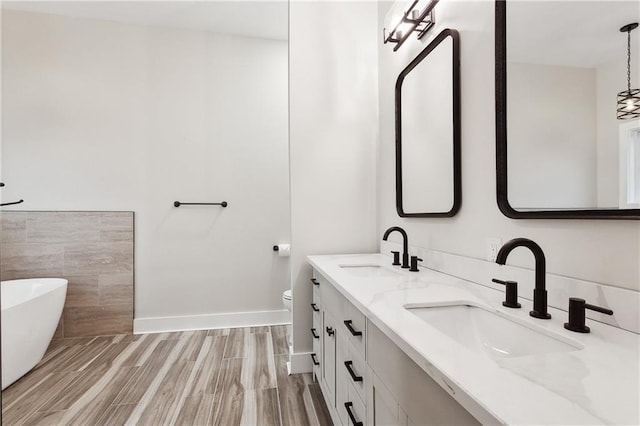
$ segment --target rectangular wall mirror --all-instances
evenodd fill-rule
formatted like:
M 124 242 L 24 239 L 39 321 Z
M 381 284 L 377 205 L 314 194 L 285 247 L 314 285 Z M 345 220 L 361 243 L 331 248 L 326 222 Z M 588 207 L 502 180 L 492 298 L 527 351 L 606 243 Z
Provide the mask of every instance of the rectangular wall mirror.
M 496 5 L 496 114 L 497 194 L 499 209 L 510 218 L 640 219 L 640 119 L 617 119 L 617 94 L 627 89 L 627 33 L 620 31 L 627 24 L 640 21 L 640 8 L 636 1 L 527 1 L 497 0 Z M 639 87 L 640 29 L 631 33 L 631 89 Z
M 456 215 L 461 203 L 460 130 L 460 81 L 459 36 L 456 30 L 445 29 L 401 72 L 397 80 L 395 90 L 396 134 L 396 205 L 398 214 L 402 217 L 450 217 Z

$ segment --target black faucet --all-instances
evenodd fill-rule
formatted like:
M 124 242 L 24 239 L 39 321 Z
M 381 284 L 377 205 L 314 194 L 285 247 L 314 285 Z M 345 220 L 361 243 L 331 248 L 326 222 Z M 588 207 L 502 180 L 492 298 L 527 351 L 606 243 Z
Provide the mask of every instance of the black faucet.
M 408 240 L 407 233 L 400 227 L 395 226 L 386 230 L 383 236 L 383 240 L 386 242 L 390 233 L 396 231 L 400 233 L 403 238 L 403 245 L 402 264 L 401 268 L 405 268 L 406 269 L 410 267 L 409 262 L 408 244 Z
M 496 264 L 504 265 L 508 256 L 512 250 L 518 247 L 526 247 L 531 250 L 535 258 L 535 285 L 533 297 L 533 310 L 529 313 L 533 317 L 543 319 L 550 319 L 551 315 L 547 311 L 547 293 L 545 283 L 546 266 L 544 253 L 539 245 L 530 239 L 522 238 L 515 238 L 505 243 L 499 251 L 496 257 Z

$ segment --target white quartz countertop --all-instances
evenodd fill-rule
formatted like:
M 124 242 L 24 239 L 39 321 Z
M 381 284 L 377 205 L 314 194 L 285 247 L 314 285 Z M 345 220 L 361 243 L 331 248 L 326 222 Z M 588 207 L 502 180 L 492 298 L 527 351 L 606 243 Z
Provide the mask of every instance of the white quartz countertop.
M 520 298 L 522 309 L 510 309 L 502 306 L 504 292 L 428 269 L 413 272 L 391 265 L 391 258 L 381 254 L 308 256 L 308 262 L 342 293 L 415 362 L 469 411 L 483 423 L 552 425 L 591 424 L 640 425 L 640 335 L 587 319 L 591 333 L 584 334 L 568 331 L 562 326 L 567 320 L 567 312 L 549 307 L 552 319 L 542 320 L 530 317 L 531 301 Z M 462 344 L 420 318 L 405 307 L 457 303 L 474 305 L 513 319 L 517 322 L 573 346 L 575 350 L 520 356 L 494 360 Z M 345 265 L 377 265 L 379 273 L 366 274 L 364 269 L 342 267 Z

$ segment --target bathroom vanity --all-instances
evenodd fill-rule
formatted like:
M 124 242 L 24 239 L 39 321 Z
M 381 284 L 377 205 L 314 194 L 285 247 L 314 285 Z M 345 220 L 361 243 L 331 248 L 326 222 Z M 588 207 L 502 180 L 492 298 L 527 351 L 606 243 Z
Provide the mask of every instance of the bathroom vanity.
M 591 334 L 580 334 L 565 330 L 566 312 L 551 307 L 552 320 L 540 320 L 528 316 L 531 301 L 520 298 L 524 309 L 511 309 L 502 306 L 503 292 L 429 269 L 413 272 L 391 265 L 390 257 L 381 254 L 311 256 L 307 258 L 313 269 L 313 329 L 313 372 L 320 385 L 335 425 L 504 424 L 639 424 L 638 354 L 640 339 L 637 334 L 590 320 Z

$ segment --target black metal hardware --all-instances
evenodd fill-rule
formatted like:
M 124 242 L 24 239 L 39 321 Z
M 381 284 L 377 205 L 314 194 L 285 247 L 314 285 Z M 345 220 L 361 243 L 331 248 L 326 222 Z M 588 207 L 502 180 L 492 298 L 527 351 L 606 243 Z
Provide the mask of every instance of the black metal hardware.
M 313 364 L 316 366 L 320 365 L 319 360 L 318 362 L 317 357 L 315 353 L 311 353 L 311 355 L 310 355 L 312 359 Z
M 354 403 L 350 402 L 346 402 L 344 405 L 347 411 L 349 417 L 354 426 L 361 426 L 364 424 L 361 422 L 357 421 L 357 420 L 354 414 L 351 409 Z
M 320 284 L 315 278 L 311 278 L 311 283 L 312 281 L 313 285 L 319 286 Z
M 547 294 L 545 281 L 546 267 L 546 262 L 544 254 L 540 246 L 532 240 L 524 238 L 515 238 L 505 243 L 500 249 L 496 257 L 496 264 L 504 265 L 510 252 L 517 247 L 525 247 L 531 250 L 535 258 L 535 287 L 533 293 L 533 310 L 529 313 L 533 317 L 541 319 L 550 319 L 551 317 L 547 310 Z
M 4 187 L 6 185 L 2 182 L 0 182 L 0 187 Z
M 418 2 L 414 1 L 408 9 L 403 12 L 403 17 L 393 29 L 389 32 L 388 37 L 383 31 L 383 41 L 385 44 L 389 42 L 396 43 L 393 50 L 397 51 L 413 32 L 418 32 L 418 40 L 422 39 L 426 34 L 435 24 L 435 13 L 434 8 L 439 0 L 432 0 L 422 11 L 413 8 Z M 408 23 L 411 27 L 409 31 L 399 31 L 401 27 L 405 27 Z M 413 12 L 421 12 L 418 14 L 413 14 Z
M 582 333 L 590 333 L 590 328 L 585 325 L 585 310 L 588 309 L 608 315 L 614 315 L 612 310 L 585 303 L 585 299 L 575 298 L 569 298 L 569 308 L 568 312 L 569 322 L 564 324 L 564 328 L 565 328 L 571 331 Z
M 496 172 L 497 180 L 496 185 L 497 203 L 500 210 L 505 216 L 515 219 L 640 219 L 640 209 L 617 209 L 551 210 L 519 211 L 513 208 L 509 202 L 507 186 L 508 182 L 508 162 L 507 150 L 508 146 L 507 127 L 507 41 L 507 0 L 496 0 L 495 5 L 495 77 L 496 141 Z
M 361 336 L 363 332 L 355 330 L 352 325 L 353 320 L 345 320 L 344 323 L 347 328 L 353 336 Z
M 399 255 L 400 257 L 400 252 L 396 251 L 391 251 L 391 252 L 393 255 L 393 260 L 394 258 L 392 265 L 397 266 L 401 265 L 400 264 Z
M 326 327 L 326 331 L 329 336 L 333 336 L 335 334 L 335 330 L 331 327 Z
M 423 261 L 423 259 L 419 258 L 416 256 L 411 256 L 410 265 L 410 267 L 409 271 L 414 272 L 419 272 L 418 265 L 418 261 Z
M 344 364 L 351 377 L 355 382 L 359 382 L 363 380 L 363 376 L 359 376 L 352 370 L 353 361 L 345 361 Z
M 224 208 L 228 206 L 228 202 L 224 201 L 217 203 L 188 203 L 177 201 L 174 202 L 174 207 L 179 207 L 183 205 L 218 205 Z
M 320 336 L 316 333 L 316 328 L 310 328 L 312 336 L 316 339 L 319 339 Z
M 20 201 L 4 203 L 0 204 L 0 208 L 2 206 L 6 206 L 20 204 L 24 202 L 24 200 L 22 199 L 18 200 Z
M 315 303 L 312 303 L 310 304 L 314 312 L 319 312 L 320 310 Z
M 277 251 L 275 252 L 279 251 L 279 247 L 278 245 L 274 245 L 273 247 L 273 251 Z
M 503 306 L 511 308 L 520 308 L 521 304 L 517 302 L 518 297 L 517 282 L 509 280 L 505 281 L 500 280 L 493 277 L 492 282 L 500 284 L 505 285 L 506 289 L 505 294 L 505 301 L 502 302 Z
M 405 268 L 409 268 L 408 240 L 407 232 L 401 228 L 397 226 L 393 226 L 386 230 L 384 234 L 382 239 L 387 242 L 388 237 L 392 232 L 397 231 L 402 235 L 403 239 L 403 248 L 402 263 L 401 267 L 407 269 Z
M 452 217 L 459 211 L 462 201 L 461 158 L 461 113 L 460 52 L 459 33 L 452 29 L 443 29 L 435 38 L 398 76 L 395 87 L 395 128 L 396 138 L 395 142 L 396 152 L 396 209 L 399 216 L 404 217 Z M 440 44 L 448 37 L 451 37 L 452 43 L 452 121 L 453 133 L 452 141 L 453 155 L 453 202 L 449 211 L 443 212 L 435 212 L 413 213 L 405 211 L 403 205 L 402 150 L 402 95 L 401 91 L 403 82 L 407 75 Z

